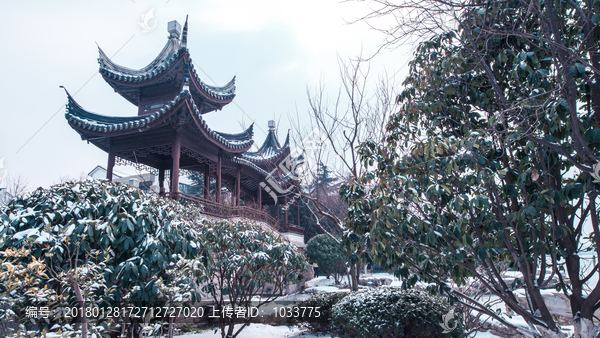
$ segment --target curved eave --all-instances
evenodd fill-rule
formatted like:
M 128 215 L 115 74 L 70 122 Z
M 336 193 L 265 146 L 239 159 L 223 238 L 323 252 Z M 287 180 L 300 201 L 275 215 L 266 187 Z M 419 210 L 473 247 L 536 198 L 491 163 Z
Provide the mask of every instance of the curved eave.
M 203 118 L 201 113 L 195 103 L 189 91 L 185 90 L 184 91 L 189 100 L 186 104 L 196 125 L 206 138 L 211 141 L 220 148 L 231 153 L 242 153 L 250 149 L 253 143 L 253 139 L 229 140 L 220 133 L 211 129 Z
M 266 178 L 266 177 L 270 176 L 270 181 L 276 183 L 282 190 L 289 186 L 293 181 L 287 177 L 279 178 L 281 177 L 274 176 L 269 172 L 259 167 L 259 166 L 252 162 L 242 158 L 234 156 L 229 156 L 225 158 L 234 163 L 242 165 L 251 169 L 258 173 L 261 176 Z
M 210 141 L 219 147 L 231 153 L 241 153 L 247 151 L 253 144 L 253 139 L 248 139 L 230 140 L 210 128 L 202 118 L 188 90 L 184 90 L 172 101 L 163 108 L 153 113 L 141 116 L 125 117 L 115 117 L 102 115 L 90 112 L 82 108 L 67 92 L 68 100 L 65 117 L 73 129 L 83 136 L 104 136 L 108 137 L 145 131 L 159 124 L 166 119 L 174 112 L 178 110 L 181 105 L 186 104 L 200 132 Z M 252 134 L 252 127 L 244 132 L 248 135 Z
M 258 165 L 264 165 L 278 163 L 290 153 L 289 149 L 283 149 L 272 155 L 267 157 L 262 155 L 258 153 L 246 153 L 242 154 L 244 159 L 249 161 Z
M 269 173 L 255 164 L 249 161 L 239 157 L 232 156 L 227 158 L 229 161 L 234 163 L 243 165 L 252 169 L 261 175 L 265 177 L 269 175 Z
M 220 87 L 211 86 L 204 83 L 199 77 L 193 65 L 191 58 L 188 60 L 189 64 L 189 74 L 194 91 L 204 99 L 208 101 L 220 109 L 220 108 L 229 103 L 235 98 L 235 75 L 231 81 L 224 86 Z
M 269 131 L 267 138 L 261 147 L 258 152 L 247 152 L 242 155 L 244 159 L 252 162 L 259 165 L 271 164 L 272 163 L 277 163 L 283 158 L 290 154 L 289 139 L 289 130 L 284 144 L 281 148 L 273 131 Z
M 252 140 L 254 133 L 253 128 L 254 124 L 252 124 L 251 126 L 244 131 L 240 133 L 234 134 L 225 133 L 221 132 L 216 132 L 216 133 L 229 140 L 236 141 L 241 141 Z
M 134 88 L 146 86 L 161 80 L 160 78 L 169 74 L 173 71 L 177 71 L 185 61 L 185 53 L 178 53 L 168 63 L 161 66 L 149 73 L 137 76 L 123 74 L 106 69 L 100 67 L 99 71 L 105 80 L 107 82 L 118 92 L 131 102 L 132 101 L 128 96 L 121 92 L 121 88 Z M 137 106 L 138 102 L 132 102 Z
M 140 69 L 133 69 L 119 65 L 112 61 L 103 51 L 99 46 L 99 61 L 100 69 L 117 76 L 122 76 L 128 78 L 137 78 L 152 77 L 161 72 L 180 55 L 188 49 L 184 48 L 180 48 L 180 43 L 178 39 L 174 38 L 170 38 L 167 42 L 165 46 L 155 59 L 146 66 Z
M 123 117 L 116 117 L 103 115 L 90 112 L 84 109 L 67 93 L 68 97 L 68 102 L 65 116 L 70 126 L 83 136 L 115 136 L 145 131 L 159 124 L 166 119 L 181 106 L 181 95 L 177 97 L 169 104 L 165 107 L 153 113 L 141 116 Z

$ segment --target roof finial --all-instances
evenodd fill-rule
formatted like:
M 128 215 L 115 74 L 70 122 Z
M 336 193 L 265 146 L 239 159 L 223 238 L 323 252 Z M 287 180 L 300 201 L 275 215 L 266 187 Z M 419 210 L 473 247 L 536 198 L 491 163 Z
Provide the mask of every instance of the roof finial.
M 188 15 L 186 15 L 186 19 L 183 30 L 181 40 L 181 47 L 187 47 L 187 41 L 188 23 Z
M 188 77 L 184 77 L 183 82 L 182 88 L 181 90 L 182 92 L 187 90 L 188 92 L 189 90 L 189 79 Z
M 181 25 L 175 20 L 168 22 L 168 31 L 170 34 L 169 38 L 177 38 L 177 40 L 180 36 L 181 30 Z

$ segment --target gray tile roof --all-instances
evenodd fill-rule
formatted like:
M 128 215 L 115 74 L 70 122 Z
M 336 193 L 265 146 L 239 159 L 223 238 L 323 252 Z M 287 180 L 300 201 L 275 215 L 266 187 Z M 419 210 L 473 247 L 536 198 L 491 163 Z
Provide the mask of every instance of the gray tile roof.
M 184 89 L 171 101 L 162 108 L 155 112 L 146 115 L 127 117 L 108 116 L 94 113 L 86 110 L 81 107 L 67 91 L 68 101 L 65 117 L 71 125 L 81 133 L 88 131 L 103 133 L 110 133 L 128 130 L 136 130 L 147 126 L 151 127 L 154 121 L 170 112 L 181 100 L 185 99 L 189 100 L 191 107 L 199 122 L 200 127 L 213 139 L 231 149 L 238 150 L 250 147 L 253 143 L 253 125 L 243 132 L 238 134 L 230 134 L 218 132 L 211 129 L 203 118 L 192 97 L 188 89 Z
M 262 145 L 257 152 L 244 152 L 242 155 L 243 158 L 249 161 L 256 163 L 265 163 L 270 162 L 279 158 L 283 154 L 289 152 L 289 130 L 283 146 L 280 146 L 276 135 L 274 130 L 269 130 L 267 137 Z

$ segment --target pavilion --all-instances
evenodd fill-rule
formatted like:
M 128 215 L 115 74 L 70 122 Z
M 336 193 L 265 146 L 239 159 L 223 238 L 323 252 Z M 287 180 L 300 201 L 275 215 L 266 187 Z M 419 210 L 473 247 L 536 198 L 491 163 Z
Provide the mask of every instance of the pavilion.
M 221 109 L 235 98 L 235 77 L 223 87 L 210 86 L 201 80 L 195 69 L 187 47 L 188 24 L 186 19 L 183 30 L 177 21 L 168 22 L 169 37 L 166 45 L 154 60 L 141 69 L 133 69 L 121 66 L 112 61 L 99 47 L 99 72 L 107 83 L 119 94 L 137 107 L 137 115 L 126 117 L 110 116 L 93 113 L 82 108 L 67 91 L 68 103 L 65 116 L 70 126 L 81 135 L 82 139 L 94 145 L 108 153 L 107 179 L 112 181 L 114 164 L 129 164 L 152 171 L 158 171 L 160 194 L 166 196 L 165 177 L 169 177 L 169 197 L 185 203 L 194 203 L 203 208 L 206 214 L 217 217 L 246 217 L 266 222 L 281 232 L 302 234 L 303 230 L 299 225 L 299 207 L 296 201 L 296 224 L 288 224 L 288 203 L 297 192 L 297 183 L 289 172 L 290 155 L 289 132 L 282 146 L 278 140 L 273 121 L 269 121 L 268 136 L 258 151 L 250 151 L 253 144 L 253 125 L 238 134 L 229 134 L 212 130 L 203 118 L 204 114 Z M 202 173 L 204 186 L 203 196 L 191 196 L 178 191 L 180 170 L 196 171 Z M 275 205 L 274 215 L 270 215 L 263 209 L 267 205 Z M 226 199 L 223 193 L 224 189 L 229 192 L 230 199 Z M 211 181 L 215 187 L 211 195 Z

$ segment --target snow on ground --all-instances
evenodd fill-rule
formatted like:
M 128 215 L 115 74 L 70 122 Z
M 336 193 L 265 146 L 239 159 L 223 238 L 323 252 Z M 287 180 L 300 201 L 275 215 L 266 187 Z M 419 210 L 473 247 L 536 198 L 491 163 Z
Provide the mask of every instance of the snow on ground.
M 243 329 L 238 338 L 291 338 L 295 337 L 312 338 L 320 337 L 315 334 L 311 334 L 304 330 L 297 328 L 299 327 L 277 326 L 273 326 L 262 324 L 250 324 L 249 326 Z M 218 329 L 216 333 L 212 330 L 207 332 L 192 334 L 186 334 L 176 337 L 181 338 L 220 338 L 221 334 Z
M 239 338 L 292 338 L 299 337 L 310 338 L 323 337 L 323 335 L 312 334 L 303 329 L 297 327 L 279 326 L 274 326 L 262 324 L 251 324 L 240 333 Z M 307 289 L 302 293 L 284 296 L 275 302 L 295 303 L 309 298 L 311 294 L 326 292 L 350 292 L 346 284 L 336 286 L 333 278 L 327 278 L 323 276 L 315 278 L 309 281 L 305 282 Z M 388 286 L 401 286 L 402 282 L 396 277 L 388 273 L 376 273 L 374 274 L 361 275 L 361 279 L 371 279 L 375 280 L 385 278 L 393 280 Z M 187 338 L 221 338 L 220 332 L 212 330 L 201 333 L 191 334 L 186 334 L 176 337 Z M 521 316 L 515 315 L 511 316 L 503 315 L 505 320 L 516 326 L 529 327 Z M 474 338 L 501 338 L 501 336 L 495 335 L 489 332 L 478 332 Z M 501 302 L 491 307 L 495 310 L 505 311 L 505 305 Z M 572 326 L 566 326 L 561 329 L 568 335 L 573 331 Z M 481 301 L 492 301 L 497 300 L 498 296 L 490 296 L 489 299 L 484 299 Z M 495 320 L 490 318 L 489 322 L 493 324 L 502 325 Z M 518 278 L 518 272 L 511 272 L 510 277 L 514 277 Z M 542 291 L 551 293 L 554 290 Z M 484 319 L 488 316 L 483 315 L 481 319 Z
M 302 338 L 315 338 L 319 337 L 321 338 L 329 336 L 318 335 L 309 333 L 308 332 L 297 327 L 279 326 L 273 326 L 262 324 L 249 324 L 251 325 L 243 329 L 238 338 Z M 212 330 L 207 332 L 192 334 L 186 334 L 175 337 L 182 338 L 219 338 L 222 336 L 218 330 L 216 333 Z M 502 337 L 486 332 L 478 332 L 475 338 L 500 338 Z
M 500 336 L 496 335 L 489 332 L 477 332 L 477 335 L 476 333 L 475 338 L 503 338 Z
M 330 286 L 335 284 L 335 280 L 332 278 L 328 278 L 324 276 L 321 277 L 313 278 L 314 279 L 304 282 L 308 289 L 309 288 L 317 286 Z
M 322 277 L 318 277 L 306 282 L 305 284 L 307 288 L 304 292 L 313 294 L 331 292 L 348 292 L 351 291 L 347 288 L 343 288 L 341 289 L 336 286 L 334 286 L 336 281 L 332 278 Z
M 321 293 L 336 292 L 345 291 L 349 291 L 349 289 L 340 289 L 334 286 L 316 286 L 318 287 L 309 288 L 304 291 L 307 293 L 314 293 L 312 294 Z

